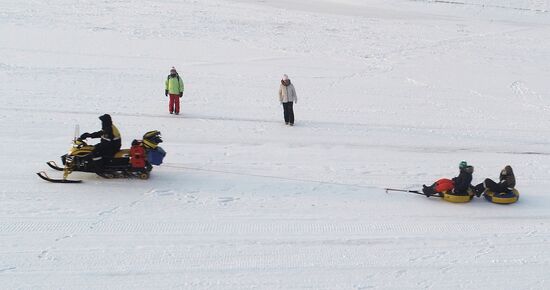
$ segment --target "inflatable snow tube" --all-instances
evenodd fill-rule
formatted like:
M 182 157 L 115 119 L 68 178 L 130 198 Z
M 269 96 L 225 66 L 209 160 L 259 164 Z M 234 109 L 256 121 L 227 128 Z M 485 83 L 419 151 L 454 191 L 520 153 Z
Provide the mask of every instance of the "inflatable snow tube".
M 473 191 L 469 190 L 468 191 L 466 195 L 462 195 L 454 193 L 451 191 L 443 191 L 442 196 L 443 200 L 453 203 L 465 203 L 470 202 L 473 198 L 474 194 Z
M 515 189 L 511 190 L 509 190 L 505 192 L 499 193 L 495 193 L 488 190 L 484 195 L 487 200 L 493 203 L 500 204 L 511 204 L 517 202 L 519 198 L 519 192 Z

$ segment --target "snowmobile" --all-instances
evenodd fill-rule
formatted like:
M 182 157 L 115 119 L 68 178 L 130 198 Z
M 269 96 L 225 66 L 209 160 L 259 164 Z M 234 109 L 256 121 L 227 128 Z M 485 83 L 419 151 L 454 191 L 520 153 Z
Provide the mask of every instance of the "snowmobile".
M 166 153 L 158 144 L 162 142 L 161 133 L 155 130 L 145 133 L 142 140 L 133 140 L 131 149 L 123 149 L 118 152 L 112 157 L 104 157 L 103 169 L 101 173 L 97 173 L 100 176 L 106 178 L 136 177 L 140 179 L 148 179 L 153 165 L 161 165 Z M 63 167 L 58 166 L 53 160 L 45 163 L 51 168 L 57 171 L 63 171 L 63 179 L 55 179 L 51 178 L 43 171 L 36 173 L 39 177 L 47 181 L 57 183 L 79 183 L 83 180 L 77 180 L 67 179 L 72 172 L 83 172 L 96 173 L 91 154 L 95 147 L 87 144 L 84 140 L 74 137 L 72 146 L 67 154 L 61 156 L 61 160 Z

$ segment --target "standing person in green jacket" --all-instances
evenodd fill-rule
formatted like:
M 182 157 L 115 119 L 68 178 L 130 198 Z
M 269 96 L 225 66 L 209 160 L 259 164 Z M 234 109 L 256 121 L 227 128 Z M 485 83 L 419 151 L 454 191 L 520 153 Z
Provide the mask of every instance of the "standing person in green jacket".
M 169 101 L 169 110 L 170 114 L 174 114 L 178 115 L 180 111 L 180 99 L 183 95 L 184 88 L 184 84 L 181 78 L 174 67 L 172 67 L 165 83 L 165 96 L 169 96 L 170 100 Z

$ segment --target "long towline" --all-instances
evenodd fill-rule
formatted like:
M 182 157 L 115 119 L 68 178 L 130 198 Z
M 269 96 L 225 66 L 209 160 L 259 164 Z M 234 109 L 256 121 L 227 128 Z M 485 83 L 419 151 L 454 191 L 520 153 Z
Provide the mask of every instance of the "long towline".
M 358 184 L 350 184 L 346 183 L 325 181 L 306 179 L 293 178 L 277 176 L 257 174 L 245 173 L 230 171 L 193 167 L 171 164 L 164 163 L 162 167 L 167 167 L 171 168 L 192 170 L 197 171 L 211 172 L 243 176 L 248 176 L 264 178 L 268 178 L 282 180 L 302 182 L 309 183 L 315 183 L 328 185 L 345 186 L 356 187 L 360 188 L 373 189 L 378 189 L 383 190 L 384 188 L 379 187 L 362 185 Z

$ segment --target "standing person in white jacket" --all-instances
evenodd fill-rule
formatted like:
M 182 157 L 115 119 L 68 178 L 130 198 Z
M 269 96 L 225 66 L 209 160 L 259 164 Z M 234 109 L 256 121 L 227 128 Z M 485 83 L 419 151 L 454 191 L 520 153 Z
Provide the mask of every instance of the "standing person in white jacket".
M 297 95 L 295 89 L 293 85 L 288 77 L 288 75 L 284 74 L 281 83 L 279 91 L 279 98 L 280 102 L 283 106 L 284 112 L 284 117 L 286 125 L 294 126 L 294 119 L 293 104 L 297 102 Z

